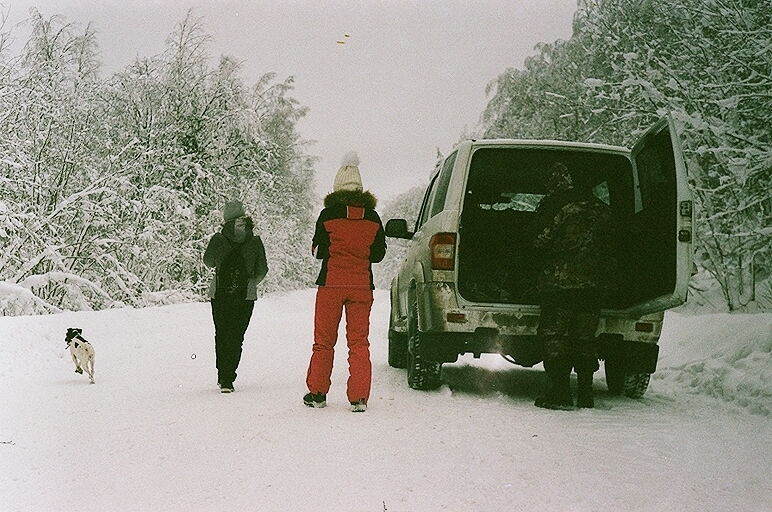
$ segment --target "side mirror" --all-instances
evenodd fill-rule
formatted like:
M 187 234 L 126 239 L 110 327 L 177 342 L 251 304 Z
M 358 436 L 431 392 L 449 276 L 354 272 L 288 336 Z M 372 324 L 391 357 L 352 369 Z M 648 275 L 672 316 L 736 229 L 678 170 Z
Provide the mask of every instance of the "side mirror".
M 386 224 L 385 228 L 385 232 L 386 236 L 394 238 L 411 239 L 413 235 L 413 232 L 408 231 L 407 222 L 405 219 L 390 219 Z

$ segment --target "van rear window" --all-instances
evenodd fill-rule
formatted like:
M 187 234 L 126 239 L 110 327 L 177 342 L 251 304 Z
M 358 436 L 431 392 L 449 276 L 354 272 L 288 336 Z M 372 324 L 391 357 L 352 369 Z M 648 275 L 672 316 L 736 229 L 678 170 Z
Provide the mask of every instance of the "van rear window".
M 494 202 L 490 204 L 479 204 L 480 209 L 487 210 L 495 210 L 497 211 L 508 210 L 534 212 L 544 195 L 540 194 L 509 192 L 504 191 L 500 195 L 500 201 Z
M 474 150 L 467 181 L 464 207 L 494 210 L 533 211 L 541 198 L 546 194 L 546 182 L 551 166 L 558 161 L 567 166 L 573 177 L 577 186 L 588 186 L 593 189 L 594 195 L 618 210 L 632 210 L 631 163 L 625 155 L 580 149 L 553 147 L 540 148 L 526 147 L 485 147 Z

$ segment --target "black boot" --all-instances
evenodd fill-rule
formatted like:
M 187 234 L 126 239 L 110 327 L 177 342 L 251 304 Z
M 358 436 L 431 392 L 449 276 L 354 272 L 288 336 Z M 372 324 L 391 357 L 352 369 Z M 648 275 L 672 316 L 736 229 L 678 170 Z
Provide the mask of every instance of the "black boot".
M 582 408 L 594 408 L 593 376 L 593 372 L 577 372 L 577 407 Z
M 570 387 L 570 378 L 571 366 L 554 361 L 544 361 L 546 379 L 546 383 L 544 396 L 536 399 L 535 404 L 538 407 L 550 409 L 567 410 L 573 409 L 573 398 Z
M 537 397 L 534 405 L 541 408 L 552 408 L 551 406 L 555 400 L 555 386 L 552 377 L 549 372 L 545 372 L 545 385 L 544 392 L 543 396 Z

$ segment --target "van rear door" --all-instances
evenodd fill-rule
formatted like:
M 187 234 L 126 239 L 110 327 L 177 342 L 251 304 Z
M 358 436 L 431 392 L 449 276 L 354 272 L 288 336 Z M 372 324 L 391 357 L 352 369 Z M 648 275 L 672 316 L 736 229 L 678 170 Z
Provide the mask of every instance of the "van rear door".
M 672 118 L 668 115 L 650 128 L 639 140 L 631 152 L 634 192 L 634 208 L 629 235 L 630 258 L 625 269 L 626 278 L 631 280 L 629 290 L 634 290 L 635 297 L 631 297 L 626 313 L 636 317 L 648 313 L 665 310 L 685 303 L 692 266 L 693 218 L 692 196 L 687 180 L 687 175 L 679 140 Z

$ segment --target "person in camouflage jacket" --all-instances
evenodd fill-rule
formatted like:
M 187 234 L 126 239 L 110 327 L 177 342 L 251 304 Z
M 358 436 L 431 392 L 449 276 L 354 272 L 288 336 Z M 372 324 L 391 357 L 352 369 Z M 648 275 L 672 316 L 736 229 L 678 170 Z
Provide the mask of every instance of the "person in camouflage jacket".
M 600 315 L 601 304 L 614 291 L 617 273 L 617 246 L 619 235 L 610 207 L 592 194 L 589 188 L 575 187 L 567 168 L 559 163 L 553 167 L 548 186 L 549 193 L 542 201 L 549 208 L 538 208 L 543 228 L 535 239 L 534 248 L 542 263 L 537 280 L 541 310 L 539 333 L 544 343 L 544 366 L 547 377 L 546 393 L 535 402 L 537 406 L 549 408 L 573 408 L 573 399 L 570 389 L 570 374 L 572 367 L 577 373 L 578 389 L 577 406 L 593 408 L 592 375 L 599 368 L 594 339 Z

